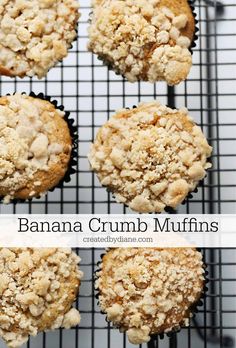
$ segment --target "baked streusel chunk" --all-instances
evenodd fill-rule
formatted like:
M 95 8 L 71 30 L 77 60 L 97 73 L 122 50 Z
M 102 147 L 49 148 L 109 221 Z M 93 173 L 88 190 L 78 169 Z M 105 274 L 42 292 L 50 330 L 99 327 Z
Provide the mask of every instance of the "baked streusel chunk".
M 89 30 L 89 39 L 88 49 L 96 54 L 117 73 L 125 76 L 129 81 L 134 82 L 140 80 L 155 82 L 159 80 L 166 80 L 169 85 L 175 85 L 186 79 L 192 65 L 192 58 L 190 50 L 195 34 L 195 19 L 190 6 L 187 0 L 94 0 L 93 3 L 94 8 L 91 23 Z
M 142 248 L 119 248 L 109 250 L 103 257 L 100 269 L 97 273 L 98 278 L 95 285 L 99 295 L 99 302 L 102 312 L 106 314 L 108 320 L 112 322 L 115 326 L 119 327 L 121 332 L 126 331 L 129 341 L 134 344 L 147 343 L 150 339 L 150 335 L 156 334 L 167 333 L 189 325 L 189 319 L 192 315 L 192 313 L 203 292 L 204 286 L 204 267 L 201 253 L 192 248 L 170 249 Z
M 10 76 L 18 76 L 20 77 L 37 75 L 40 78 L 44 77 L 50 69 L 59 61 L 66 57 L 69 49 L 72 43 L 77 36 L 76 27 L 79 16 L 78 10 L 79 6 L 77 0 L 2 0 L 0 3 L 0 74 Z
M 201 130 L 190 117 L 186 109 L 174 110 L 155 102 L 144 103 L 132 110 L 121 110 L 115 115 L 99 130 L 88 156 L 92 169 L 96 172 L 101 183 L 112 191 L 117 201 L 125 204 L 135 211 L 143 213 L 161 212 L 167 207 L 176 208 L 188 195 L 206 175 L 206 170 L 212 166 L 206 160 L 211 154 L 212 149 L 208 144 L 206 139 Z
M 25 249 L 16 248 L 12 249 L 0 248 L 0 337 L 4 339 L 9 348 L 14 348 L 19 347 L 27 341 L 30 335 L 35 336 L 40 332 L 46 330 L 52 330 L 60 327 L 69 328 L 80 323 L 80 314 L 72 305 L 75 300 L 79 290 L 80 280 L 83 274 L 79 269 L 78 265 L 80 258 L 69 249 L 57 249 L 49 248 L 36 249 L 24 248 Z
M 66 112 L 58 110 L 52 103 L 41 99 L 19 94 L 2 97 L 0 99 L 0 196 L 5 198 L 7 204 L 12 198 L 22 199 L 26 199 L 39 196 L 56 186 L 64 177 L 67 170 L 71 155 L 72 147 L 72 141 L 68 125 L 64 117 Z

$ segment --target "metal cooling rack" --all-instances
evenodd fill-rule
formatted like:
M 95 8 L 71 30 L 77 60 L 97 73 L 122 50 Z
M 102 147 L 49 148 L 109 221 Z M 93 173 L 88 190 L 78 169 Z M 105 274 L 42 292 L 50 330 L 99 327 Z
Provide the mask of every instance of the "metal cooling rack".
M 195 119 L 202 127 L 214 148 L 213 161 L 213 168 L 204 183 L 187 203 L 178 210 L 182 213 L 236 213 L 236 120 L 235 116 L 236 104 L 235 84 L 236 80 L 236 0 L 222 0 L 223 5 L 219 1 L 199 0 L 195 2 L 200 31 L 197 46 L 194 50 L 194 65 L 188 80 L 175 88 L 167 88 L 165 83 L 150 84 L 142 83 L 131 84 L 109 71 L 92 55 L 86 50 L 88 18 L 91 10 L 88 0 L 80 0 L 82 16 L 80 20 L 78 39 L 66 60 L 50 71 L 46 79 L 39 81 L 35 79 L 18 79 L 0 78 L 0 95 L 15 92 L 42 92 L 58 100 L 70 111 L 78 126 L 79 138 L 79 157 L 77 171 L 70 183 L 40 199 L 27 203 L 4 206 L 0 205 L 0 213 L 122 213 L 131 211 L 115 203 L 113 199 L 99 183 L 94 175 L 90 172 L 88 162 L 86 158 L 90 143 L 93 139 L 98 129 L 116 109 L 136 105 L 140 101 L 147 101 L 157 97 L 161 102 L 178 107 L 187 106 Z M 236 324 L 236 250 L 204 250 L 209 272 L 209 290 L 196 318 L 189 327 L 171 338 L 152 340 L 148 348 L 197 348 L 234 347 Z M 105 321 L 105 317 L 100 314 L 93 288 L 93 272 L 103 250 L 89 250 L 78 250 L 82 260 L 82 268 L 85 274 L 77 304 L 82 314 L 81 325 L 75 329 L 44 333 L 30 340 L 26 347 L 37 348 L 132 348 L 125 337 Z M 0 342 L 0 348 L 5 346 Z M 147 348 L 145 344 L 139 347 Z

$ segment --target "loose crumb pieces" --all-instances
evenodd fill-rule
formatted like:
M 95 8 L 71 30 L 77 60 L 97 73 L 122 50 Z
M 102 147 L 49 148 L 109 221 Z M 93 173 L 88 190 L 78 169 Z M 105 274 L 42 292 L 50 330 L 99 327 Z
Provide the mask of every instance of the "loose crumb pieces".
M 126 1 L 122 0 L 95 0 L 92 20 L 89 30 L 89 40 L 88 48 L 102 59 L 118 73 L 124 75 L 129 81 L 134 82 L 138 80 L 146 80 L 153 82 L 160 80 L 166 80 L 169 85 L 175 85 L 186 79 L 192 65 L 192 58 L 189 49 L 191 45 L 191 39 L 182 33 L 188 23 L 188 15 L 182 14 L 177 16 L 168 8 L 162 5 L 160 0 L 130 0 Z
M 29 196 L 32 197 L 40 192 L 41 180 L 37 180 L 37 175 L 34 181 L 34 175 L 39 171 L 49 172 L 50 166 L 61 162 L 61 155 L 68 157 L 67 163 L 69 161 L 71 149 L 71 144 L 65 144 L 61 137 L 58 137 L 57 126 L 57 116 L 61 121 L 61 110 L 59 116 L 58 112 L 52 104 L 37 98 L 33 98 L 25 95 L 17 94 L 0 98 L 0 192 L 1 196 L 5 196 L 4 202 L 8 203 L 14 196 L 17 191 L 25 187 L 31 179 L 33 183 L 29 191 Z M 54 116 L 48 116 L 51 112 Z
M 0 3 L 0 73 L 6 75 L 23 77 L 24 75 L 30 76 L 37 75 L 40 79 L 47 74 L 48 70 L 65 57 L 73 41 L 76 37 L 76 24 L 79 18 L 78 10 L 79 6 L 77 0 L 2 0 Z
M 79 290 L 80 280 L 83 274 L 77 266 L 81 259 L 69 249 L 55 249 L 51 248 L 33 249 L 28 248 L 20 249 L 18 248 L 12 249 L 0 248 L 0 335 L 5 341 L 9 348 L 14 348 L 19 347 L 28 341 L 29 335 L 36 336 L 41 331 L 55 329 L 61 327 L 69 328 L 80 323 L 80 313 L 75 309 L 70 309 L 73 303 Z
M 114 194 L 117 201 L 126 204 L 132 209 L 141 213 L 156 212 L 162 212 L 166 206 L 176 208 L 206 175 L 206 170 L 212 166 L 206 160 L 211 154 L 212 150 L 201 130 L 192 120 L 185 109 L 173 110 L 155 101 L 142 104 L 134 110 L 121 110 L 108 121 L 99 131 L 88 156 L 92 168 L 97 174 L 101 184 L 108 187 Z
M 129 341 L 134 344 L 141 344 L 150 341 L 150 335 L 173 331 L 183 326 L 189 326 L 189 318 L 191 318 L 193 307 L 199 299 L 203 291 L 204 279 L 204 271 L 201 253 L 192 248 L 170 249 L 140 248 L 118 248 L 108 251 L 103 258 L 101 266 L 101 270 L 97 273 L 98 279 L 95 286 L 99 293 L 99 303 L 102 311 L 106 313 L 108 321 L 112 321 L 115 326 L 119 327 L 121 332 L 126 331 Z

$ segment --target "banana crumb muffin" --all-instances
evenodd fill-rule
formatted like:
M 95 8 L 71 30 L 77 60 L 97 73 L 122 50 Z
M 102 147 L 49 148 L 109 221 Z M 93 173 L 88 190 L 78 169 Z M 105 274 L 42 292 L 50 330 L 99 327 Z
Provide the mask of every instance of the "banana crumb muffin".
M 4 202 L 7 203 L 12 199 L 27 199 L 40 196 L 57 185 L 64 177 L 67 171 L 71 156 L 72 146 L 72 140 L 67 122 L 64 118 L 66 112 L 56 109 L 54 105 L 48 101 L 21 94 L 14 94 L 16 95 L 1 97 L 0 101 L 0 196 L 4 197 Z
M 80 6 L 76 0 L 4 0 L 0 2 L 0 74 L 13 77 L 18 76 L 20 77 L 37 75 L 40 78 L 44 77 L 50 69 L 59 61 L 66 57 L 73 41 L 77 35 L 76 28 L 79 17 L 78 7 Z
M 138 108 L 131 110 L 124 109 L 118 112 L 100 129 L 94 142 L 91 147 L 88 157 L 92 168 L 96 173 L 102 185 L 108 187 L 113 193 L 117 201 L 125 204 L 135 211 L 142 213 L 161 212 L 167 207 L 176 208 L 188 195 L 206 175 L 206 170 L 212 166 L 206 160 L 211 154 L 212 148 L 208 145 L 207 141 L 200 128 L 193 122 L 186 109 L 174 110 L 162 105 L 156 101 L 147 103 L 140 104 Z
M 140 80 L 154 82 L 161 80 L 165 80 L 169 85 L 175 85 L 186 79 L 192 66 L 191 46 L 195 36 L 195 19 L 191 8 L 187 0 L 102 0 L 95 0 L 93 3 L 93 13 L 89 30 L 89 39 L 88 49 L 96 54 L 117 73 L 125 76 L 129 81 L 134 82 Z
M 143 248 L 118 248 L 109 250 L 103 257 L 100 269 L 97 273 L 96 289 L 98 290 L 99 302 L 102 312 L 107 315 L 107 319 L 113 323 L 116 327 L 119 327 L 121 332 L 126 332 L 130 342 L 134 344 L 141 344 L 150 341 L 150 335 L 157 334 L 168 333 L 189 325 L 189 320 L 204 290 L 204 267 L 201 253 L 192 248 L 171 249 Z
M 42 248 L 38 249 L 24 248 L 25 249 L 16 248 L 12 249 L 0 248 L 0 337 L 4 339 L 9 348 L 14 348 L 19 347 L 27 341 L 30 335 L 35 336 L 42 331 L 55 329 L 60 327 L 69 328 L 80 323 L 80 314 L 72 305 L 76 298 L 79 288 L 81 278 L 83 274 L 79 269 L 78 265 L 80 258 L 69 249 Z

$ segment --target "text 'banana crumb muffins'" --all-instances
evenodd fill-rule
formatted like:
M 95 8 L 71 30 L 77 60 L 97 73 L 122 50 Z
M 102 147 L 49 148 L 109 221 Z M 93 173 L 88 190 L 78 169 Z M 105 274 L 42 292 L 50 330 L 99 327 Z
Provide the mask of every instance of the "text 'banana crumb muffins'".
M 98 291 L 99 304 L 102 312 L 107 315 L 107 320 L 112 322 L 117 327 L 119 327 L 121 332 L 126 332 L 130 342 L 134 344 L 140 344 L 148 342 L 153 334 L 161 334 L 179 330 L 181 327 L 189 325 L 189 320 L 203 294 L 205 282 L 204 279 L 204 267 L 201 253 L 192 248 L 168 249 L 144 248 L 119 248 L 110 250 L 103 256 L 100 269 L 97 273 L 96 288 Z
M 161 80 L 165 80 L 169 85 L 175 85 L 186 79 L 190 71 L 192 64 L 191 48 L 193 43 L 196 38 L 195 33 L 196 29 L 195 17 L 192 8 L 187 0 L 102 0 L 95 0 L 89 31 L 89 40 L 88 49 L 94 53 L 100 58 L 117 73 L 125 76 L 129 81 L 134 82 L 140 80 L 154 82 Z
M 55 329 L 60 327 L 69 328 L 80 323 L 80 314 L 72 305 L 76 298 L 79 289 L 80 281 L 83 275 L 78 266 L 80 258 L 69 249 L 56 249 L 52 248 L 32 249 L 28 248 L 22 249 L 16 248 L 12 249 L 2 248 L 0 251 L 0 337 L 4 339 L 9 348 L 14 348 L 19 347 L 27 341 L 30 335 L 35 336 L 42 331 Z
M 206 170 L 212 166 L 206 160 L 211 154 L 212 148 L 208 145 L 207 141 L 200 128 L 194 122 L 186 109 L 177 110 L 166 107 L 155 101 L 141 104 L 138 108 L 131 110 L 123 109 L 115 115 L 99 130 L 88 156 L 92 168 L 96 173 L 102 185 L 108 187 L 114 195 L 117 202 L 124 203 L 134 210 L 141 213 L 162 212 L 167 207 L 176 208 L 196 187 L 206 174 Z
M 39 197 L 59 184 L 69 169 L 68 168 L 70 162 L 73 144 L 67 121 L 65 119 L 65 112 L 56 108 L 51 102 L 34 97 L 18 94 L 0 97 L 0 196 L 4 197 L 4 202 L 7 203 L 12 199 L 28 199 L 34 197 Z
M 78 1 L 74 0 L 3 0 L 0 4 L 0 74 L 10 76 L 18 76 L 20 77 L 37 75 L 40 78 L 44 77 L 50 69 L 59 61 L 66 57 L 73 41 L 77 38 L 77 33 L 76 29 L 79 16 L 78 10 L 79 6 Z

